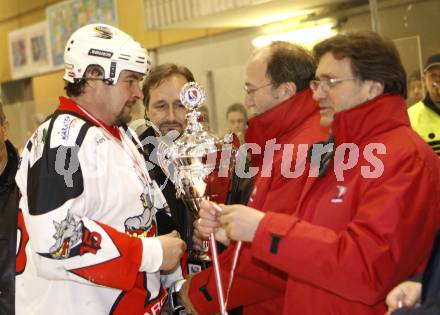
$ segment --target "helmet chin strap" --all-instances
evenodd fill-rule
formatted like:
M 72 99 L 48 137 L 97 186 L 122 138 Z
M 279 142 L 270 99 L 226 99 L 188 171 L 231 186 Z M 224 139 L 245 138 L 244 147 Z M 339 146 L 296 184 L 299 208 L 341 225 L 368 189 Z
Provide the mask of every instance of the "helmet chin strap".
M 80 82 L 82 80 L 88 81 L 91 80 L 95 81 L 96 80 L 102 81 L 107 85 L 113 85 L 113 79 L 107 78 L 108 79 L 100 78 L 82 78 L 78 79 L 75 79 L 75 81 Z

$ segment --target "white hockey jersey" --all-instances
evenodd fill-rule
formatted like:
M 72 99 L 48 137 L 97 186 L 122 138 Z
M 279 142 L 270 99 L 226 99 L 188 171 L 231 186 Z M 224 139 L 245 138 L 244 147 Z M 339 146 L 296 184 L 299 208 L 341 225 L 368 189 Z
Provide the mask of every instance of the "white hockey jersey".
M 159 269 L 162 262 L 162 248 L 156 236 L 155 212 L 167 209 L 168 205 L 156 184 L 147 180 L 148 174 L 140 154 L 125 130 L 100 126 L 94 122 L 71 99 L 60 98 L 61 104 L 50 120 L 42 124 L 27 142 L 16 180 L 21 193 L 20 207 L 23 217 L 18 220 L 26 226 L 20 228 L 17 248 L 16 313 L 20 314 L 159 314 L 166 299 L 166 291 L 161 284 Z

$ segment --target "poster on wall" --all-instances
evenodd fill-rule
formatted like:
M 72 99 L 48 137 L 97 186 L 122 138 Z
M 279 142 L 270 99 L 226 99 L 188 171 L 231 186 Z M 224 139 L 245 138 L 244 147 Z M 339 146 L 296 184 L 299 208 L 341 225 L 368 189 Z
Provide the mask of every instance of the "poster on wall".
M 49 41 L 47 25 L 46 21 L 44 21 L 13 31 L 8 34 L 9 40 L 9 56 L 11 72 L 12 79 L 18 79 L 49 71 L 52 69 L 50 44 Z
M 49 35 L 52 52 L 52 62 L 55 69 L 59 69 L 63 68 L 63 57 L 65 45 L 68 39 L 73 32 L 83 26 L 92 23 L 104 23 L 118 27 L 117 12 L 116 7 L 117 5 L 116 0 L 69 0 L 47 7 L 46 13 L 49 29 Z

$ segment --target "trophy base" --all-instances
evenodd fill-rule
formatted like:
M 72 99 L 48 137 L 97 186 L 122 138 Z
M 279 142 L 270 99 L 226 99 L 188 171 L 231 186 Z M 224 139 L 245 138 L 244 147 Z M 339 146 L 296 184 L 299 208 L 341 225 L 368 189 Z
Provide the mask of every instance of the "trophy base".
M 208 267 L 211 266 L 212 262 L 208 257 L 199 257 L 195 258 L 192 258 L 188 259 L 188 275 L 194 274 L 199 272 Z

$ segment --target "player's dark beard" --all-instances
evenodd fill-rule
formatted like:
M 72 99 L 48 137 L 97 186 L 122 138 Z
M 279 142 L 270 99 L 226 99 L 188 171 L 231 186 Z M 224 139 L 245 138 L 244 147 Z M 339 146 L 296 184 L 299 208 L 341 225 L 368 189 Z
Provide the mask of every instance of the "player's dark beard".
M 131 120 L 132 119 L 131 112 L 136 104 L 136 101 L 128 101 L 122 109 L 116 118 L 115 123 L 116 126 L 121 126 L 129 123 Z

